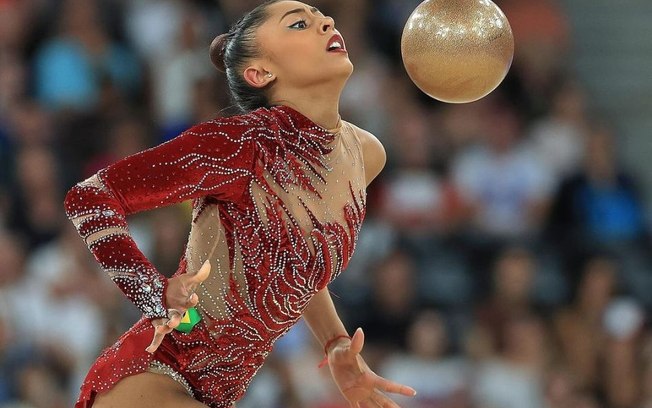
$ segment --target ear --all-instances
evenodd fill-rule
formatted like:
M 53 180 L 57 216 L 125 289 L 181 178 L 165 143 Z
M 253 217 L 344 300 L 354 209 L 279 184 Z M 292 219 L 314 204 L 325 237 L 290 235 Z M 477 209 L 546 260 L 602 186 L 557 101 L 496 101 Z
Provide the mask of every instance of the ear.
M 252 65 L 245 69 L 244 74 L 244 78 L 247 83 L 251 86 L 255 88 L 264 88 L 276 78 L 267 71 L 260 67 Z

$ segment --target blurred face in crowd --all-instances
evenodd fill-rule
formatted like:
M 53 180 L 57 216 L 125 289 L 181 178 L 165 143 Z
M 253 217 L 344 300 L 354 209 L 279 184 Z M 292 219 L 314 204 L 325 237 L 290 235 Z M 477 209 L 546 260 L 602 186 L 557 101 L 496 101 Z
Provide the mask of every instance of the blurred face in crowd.
M 496 294 L 501 299 L 511 302 L 527 301 L 529 295 L 532 287 L 534 272 L 534 267 L 531 255 L 527 251 L 519 249 L 514 249 L 505 253 L 499 260 L 496 265 L 495 276 Z
M 72 34 L 79 34 L 88 30 L 92 30 L 96 29 L 100 22 L 98 6 L 97 2 L 94 0 L 67 0 L 63 3 L 61 17 L 62 15 L 62 31 Z
M 143 150 L 147 147 L 148 137 L 148 130 L 144 123 L 134 118 L 127 118 L 116 123 L 112 128 L 109 135 L 110 143 L 109 148 L 117 159 L 123 158 Z
M 24 250 L 15 236 L 7 234 L 6 235 L 0 231 L 0 287 L 13 283 L 16 279 L 20 278 L 22 271 L 24 259 Z
M 18 178 L 23 189 L 27 192 L 35 195 L 42 194 L 53 191 L 57 184 L 56 180 L 57 170 L 56 159 L 50 151 L 43 147 L 36 147 L 23 149 L 17 156 L 17 160 Z
M 613 262 L 607 259 L 599 258 L 595 258 L 587 264 L 584 275 L 580 284 L 579 293 L 579 300 L 585 309 L 597 312 L 601 311 L 607 304 L 614 290 L 616 271 L 616 267 Z
M 268 18 L 258 29 L 256 36 L 262 55 L 252 61 L 250 65 L 253 70 L 245 69 L 245 78 L 249 81 L 273 81 L 276 92 L 282 94 L 286 87 L 297 89 L 327 83 L 336 83 L 342 86 L 351 74 L 353 69 L 342 37 L 336 29 L 334 20 L 315 8 L 297 1 L 281 1 L 270 5 L 267 9 Z M 274 74 L 274 78 L 266 79 L 267 72 Z M 257 80 L 254 75 L 260 76 Z
M 24 146 L 38 145 L 51 140 L 54 135 L 52 119 L 51 115 L 39 104 L 31 101 L 21 101 L 13 106 L 10 113 L 11 121 L 12 137 L 20 144 Z
M 9 56 L 0 58 L 0 112 L 10 107 L 17 100 L 25 94 L 27 86 L 27 68 L 19 59 Z M 3 36 L 0 32 L 0 38 Z
M 546 397 L 551 407 L 562 407 L 569 406 L 576 397 L 575 393 L 577 388 L 571 373 L 568 371 L 557 369 L 548 373 L 547 378 L 545 392 L 546 390 Z
M 521 129 L 521 124 L 517 112 L 510 106 L 497 102 L 497 105 L 489 109 L 488 117 L 486 127 L 488 138 L 488 142 L 490 147 L 494 152 L 499 154 L 509 152 L 516 143 L 520 135 Z
M 31 21 L 29 16 L 28 7 L 21 7 L 20 1 L 0 1 L 0 49 L 9 50 L 20 49 L 24 44 L 28 36 Z
M 589 175 L 595 182 L 611 182 L 615 174 L 616 166 L 614 150 L 615 150 L 612 135 L 608 129 L 603 127 L 594 129 L 589 136 L 585 161 L 586 168 Z
M 414 273 L 412 265 L 409 258 L 405 254 L 396 253 L 385 260 L 376 273 L 375 290 L 375 297 L 378 303 L 389 313 L 402 313 L 411 305 L 414 293 Z
M 556 116 L 566 120 L 577 121 L 583 120 L 586 112 L 586 100 L 582 89 L 577 83 L 566 83 L 558 92 L 555 96 L 553 102 L 553 111 Z
M 417 356 L 424 359 L 435 359 L 441 356 L 446 350 L 448 343 L 446 328 L 445 324 L 441 317 L 434 311 L 424 311 L 415 319 L 408 332 L 408 344 L 411 351 Z
M 506 352 L 513 357 L 522 361 L 533 362 L 539 362 L 546 352 L 545 333 L 546 335 L 545 327 L 539 318 L 532 316 L 523 316 L 515 318 L 509 322 L 505 328 L 505 336 Z
M 394 151 L 402 167 L 413 169 L 423 169 L 429 166 L 432 159 L 432 151 L 430 143 L 428 123 L 424 112 L 415 109 L 415 110 L 403 112 L 400 118 L 395 123 L 395 134 L 401 135 L 401 141 L 394 146 Z

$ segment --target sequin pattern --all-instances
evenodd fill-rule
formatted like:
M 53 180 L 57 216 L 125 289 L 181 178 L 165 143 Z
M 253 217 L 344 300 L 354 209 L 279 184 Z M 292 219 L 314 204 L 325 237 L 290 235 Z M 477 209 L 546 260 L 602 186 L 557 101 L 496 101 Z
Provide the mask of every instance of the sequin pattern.
M 71 189 L 66 198 L 66 211 L 98 261 L 125 293 L 144 312 L 144 317 L 98 358 L 84 382 L 77 408 L 90 406 L 95 394 L 111 388 L 119 378 L 147 370 L 153 357 L 145 351 L 153 332 L 149 319 L 165 315 L 164 292 L 168 281 L 146 260 L 129 235 L 125 216 L 135 212 L 193 199 L 193 215 L 190 236 L 177 273 L 195 272 L 206 259 L 212 262 L 211 276 L 196 290 L 201 299 L 198 307 L 203 319 L 190 333 L 175 332 L 167 336 L 153 358 L 186 380 L 198 400 L 212 407 L 229 407 L 244 394 L 245 389 L 271 350 L 275 340 L 287 332 L 300 317 L 311 298 L 343 271 L 352 255 L 365 212 L 365 185 L 361 146 L 350 124 L 346 124 L 340 134 L 329 133 L 289 107 L 262 108 L 249 114 L 207 122 L 192 128 L 171 141 L 120 161 Z

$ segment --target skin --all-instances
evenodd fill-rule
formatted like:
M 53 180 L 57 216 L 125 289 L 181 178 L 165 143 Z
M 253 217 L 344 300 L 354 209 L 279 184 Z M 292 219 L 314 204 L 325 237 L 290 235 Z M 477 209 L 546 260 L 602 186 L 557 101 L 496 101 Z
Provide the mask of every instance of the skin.
M 337 33 L 333 19 L 322 14 L 319 10 L 298 1 L 283 1 L 267 7 L 268 18 L 258 29 L 256 36 L 261 53 L 260 57 L 250 60 L 242 75 L 251 86 L 267 89 L 267 97 L 273 105 L 283 105 L 291 107 L 326 129 L 335 129 L 339 120 L 339 100 L 342 91 L 354 68 L 347 54 L 327 52 L 327 43 Z M 364 332 L 359 328 L 351 338 L 342 337 L 334 341 L 329 341 L 348 334 L 336 311 L 327 288 L 315 295 L 304 312 L 304 319 L 322 346 L 328 345 L 327 355 L 329 368 L 337 386 L 352 408 L 399 407 L 383 393 L 396 393 L 408 396 L 417 394 L 412 388 L 379 377 L 369 368 L 360 354 L 364 344 Z M 125 377 L 113 389 L 97 398 L 94 408 L 129 407 L 157 408 L 178 407 L 203 407 L 204 405 L 187 396 L 179 384 L 166 376 L 148 373 Z M 152 353 L 157 349 L 165 335 L 178 325 L 185 310 L 196 305 L 199 300 L 193 290 L 210 275 L 210 265 L 207 261 L 197 273 L 170 278 L 166 295 L 166 303 L 173 311 L 168 319 L 156 319 L 151 322 L 155 328 L 154 340 L 147 350 Z M 376 177 L 385 165 L 386 157 L 384 147 L 371 133 L 353 126 L 362 145 L 366 181 L 367 185 Z

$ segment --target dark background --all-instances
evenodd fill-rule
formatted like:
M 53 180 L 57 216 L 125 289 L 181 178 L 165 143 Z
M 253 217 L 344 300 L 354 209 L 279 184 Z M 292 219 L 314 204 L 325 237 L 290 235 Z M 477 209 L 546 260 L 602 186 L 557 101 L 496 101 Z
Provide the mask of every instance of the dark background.
M 652 332 L 649 327 L 652 286 L 649 231 L 652 190 L 652 80 L 651 3 L 647 0 L 611 1 L 500 0 L 514 30 L 517 48 L 514 64 L 504 84 L 488 98 L 468 105 L 445 105 L 423 96 L 407 78 L 400 61 L 399 39 L 404 23 L 418 2 L 411 0 L 325 0 L 312 3 L 335 18 L 356 68 L 342 99 L 342 117 L 374 133 L 386 145 L 389 165 L 369 190 L 368 214 L 352 264 L 331 288 L 350 333 L 360 325 L 366 332 L 365 358 L 378 373 L 418 388 L 417 399 L 401 402 L 403 407 L 460 408 L 652 408 Z M 91 0 L 0 0 L 0 407 L 57 408 L 71 406 L 86 371 L 101 349 L 110 344 L 139 317 L 94 261 L 62 211 L 63 196 L 72 185 L 118 159 L 170 139 L 190 125 L 222 114 L 229 107 L 222 76 L 212 69 L 207 53 L 211 39 L 259 1 Z M 239 407 L 345 407 L 325 368 L 317 370 L 322 352 L 301 324 L 280 341 Z M 132 216 L 129 227 L 140 247 L 163 274 L 171 275 L 176 269 L 189 229 L 189 206 L 181 205 Z

